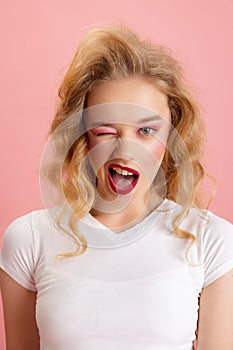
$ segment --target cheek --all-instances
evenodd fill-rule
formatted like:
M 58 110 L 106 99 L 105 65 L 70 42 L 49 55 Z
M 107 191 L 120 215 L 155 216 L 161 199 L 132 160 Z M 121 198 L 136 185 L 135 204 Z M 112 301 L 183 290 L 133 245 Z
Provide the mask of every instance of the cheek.
M 165 150 L 166 150 L 166 146 L 160 142 L 158 141 L 151 145 L 148 149 L 156 160 L 157 161 L 160 163 L 161 163 L 164 156 Z

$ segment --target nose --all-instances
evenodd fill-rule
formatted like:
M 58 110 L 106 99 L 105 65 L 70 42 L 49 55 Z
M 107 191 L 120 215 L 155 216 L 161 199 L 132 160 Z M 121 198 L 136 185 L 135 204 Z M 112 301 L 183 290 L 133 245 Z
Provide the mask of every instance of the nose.
M 141 155 L 137 154 L 142 152 L 142 150 L 140 146 L 135 142 L 129 139 L 121 137 L 118 137 L 115 144 L 115 148 L 112 155 L 115 158 L 122 158 L 130 160 L 138 159 L 137 158 Z

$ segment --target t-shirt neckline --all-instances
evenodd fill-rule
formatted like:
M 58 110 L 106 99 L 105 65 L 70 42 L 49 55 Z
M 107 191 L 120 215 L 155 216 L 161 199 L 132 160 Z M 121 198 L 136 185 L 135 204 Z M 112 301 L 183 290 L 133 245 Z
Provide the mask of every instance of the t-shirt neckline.
M 127 229 L 120 232 L 117 232 L 109 228 L 99 221 L 93 216 L 89 213 L 87 213 L 83 219 L 80 220 L 84 222 L 84 223 L 93 226 L 91 227 L 95 227 L 98 229 L 102 229 L 106 231 L 107 231 L 114 236 L 120 236 L 127 235 L 131 233 L 137 229 L 137 233 L 142 227 L 144 231 L 145 230 L 145 226 L 153 220 L 161 214 L 166 206 L 170 201 L 166 198 L 164 198 L 157 207 L 153 210 L 139 222 L 132 226 Z

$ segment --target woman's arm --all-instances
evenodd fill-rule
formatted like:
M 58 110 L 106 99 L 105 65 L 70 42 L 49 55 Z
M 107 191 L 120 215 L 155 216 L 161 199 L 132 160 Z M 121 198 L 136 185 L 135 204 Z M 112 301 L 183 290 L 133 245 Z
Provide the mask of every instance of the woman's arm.
M 209 349 L 214 350 L 233 350 L 233 269 L 203 289 L 200 298 L 200 303 L 198 328 L 197 350 L 205 350 Z
M 35 317 L 36 293 L 22 287 L 10 277 L 7 273 L 0 269 L 0 275 L 1 289 L 3 304 L 6 338 L 7 350 L 39 350 L 40 347 L 39 342 L 39 335 Z

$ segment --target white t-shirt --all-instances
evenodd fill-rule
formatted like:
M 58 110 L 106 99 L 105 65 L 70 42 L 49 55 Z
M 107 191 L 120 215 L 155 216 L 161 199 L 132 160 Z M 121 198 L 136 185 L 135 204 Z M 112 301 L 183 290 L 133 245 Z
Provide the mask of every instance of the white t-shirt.
M 206 210 L 191 209 L 189 216 L 185 218 L 180 227 L 186 229 L 197 237 L 197 241 L 190 251 L 190 259 L 194 266 L 185 261 L 185 251 L 189 241 L 177 237 L 171 230 L 171 219 L 179 212 L 180 207 L 172 201 L 165 199 L 156 210 L 132 228 L 120 233 L 116 233 L 108 229 L 89 214 L 80 222 L 80 231 L 84 232 L 90 245 L 84 254 L 69 258 L 55 258 L 56 254 L 73 251 L 75 246 L 71 238 L 60 231 L 52 224 L 46 210 L 35 211 L 19 218 L 9 225 L 4 235 L 2 248 L 0 265 L 13 279 L 26 288 L 37 293 L 36 315 L 40 336 L 42 350 L 192 350 L 198 316 L 198 299 L 202 289 L 233 268 L 233 225 L 221 218 Z

